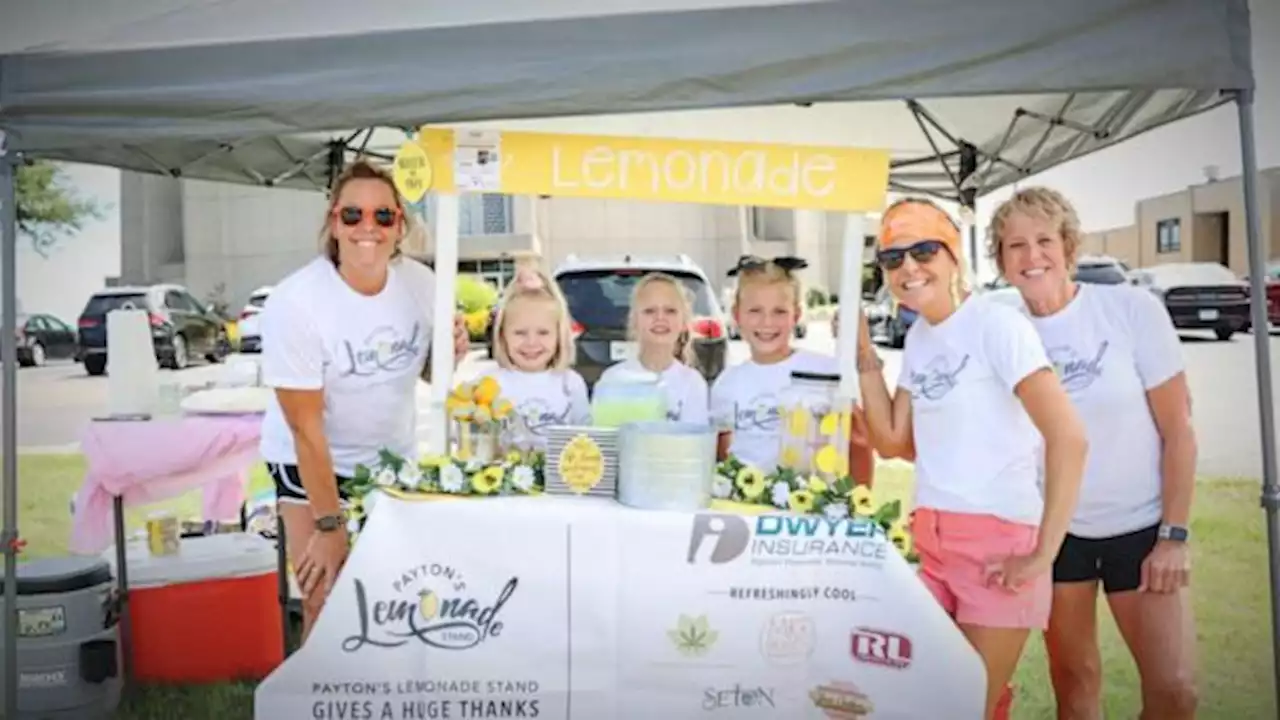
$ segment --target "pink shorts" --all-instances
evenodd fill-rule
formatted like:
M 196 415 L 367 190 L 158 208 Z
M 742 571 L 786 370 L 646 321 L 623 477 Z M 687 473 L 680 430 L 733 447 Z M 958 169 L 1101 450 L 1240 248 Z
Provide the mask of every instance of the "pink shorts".
M 1022 628 L 1043 630 L 1047 628 L 1052 596 L 1052 575 L 1048 573 L 1015 591 L 988 584 L 988 565 L 1010 556 L 1030 553 L 1036 545 L 1038 530 L 1036 526 L 1010 522 L 991 515 L 958 513 L 920 508 L 915 511 L 911 522 L 914 547 L 920 559 L 919 575 L 943 607 L 958 623 L 993 628 Z

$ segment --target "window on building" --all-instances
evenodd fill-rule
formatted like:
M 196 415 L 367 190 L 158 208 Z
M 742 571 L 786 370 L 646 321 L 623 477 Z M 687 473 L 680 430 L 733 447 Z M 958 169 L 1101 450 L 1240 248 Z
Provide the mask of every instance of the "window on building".
M 1175 253 L 1181 251 L 1180 228 L 1180 218 L 1160 220 L 1157 224 L 1157 253 Z
M 499 194 L 463 194 L 459 200 L 459 235 L 482 235 L 509 234 L 514 232 L 513 213 L 513 200 L 510 196 Z

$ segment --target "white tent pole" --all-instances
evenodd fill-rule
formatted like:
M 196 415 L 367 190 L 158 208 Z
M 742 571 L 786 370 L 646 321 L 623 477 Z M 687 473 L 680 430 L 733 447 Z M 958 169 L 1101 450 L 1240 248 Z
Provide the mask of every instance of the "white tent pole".
M 1270 567 L 1274 665 L 1274 690 L 1280 703 L 1280 515 L 1280 480 L 1277 476 L 1277 431 L 1274 412 L 1267 311 L 1265 271 L 1266 257 L 1262 239 L 1256 186 L 1257 168 L 1252 91 L 1239 91 L 1236 96 L 1241 143 L 1244 198 L 1251 293 L 1251 304 L 1260 418 L 1263 482 L 1261 502 L 1267 517 Z
M 6 133 L 0 129 L 0 292 L 0 304 L 3 308 L 0 332 L 0 361 L 2 365 L 3 403 L 0 413 L 3 490 L 3 531 L 0 536 L 4 554 L 4 698 L 5 718 L 16 718 L 18 710 L 18 674 L 17 651 L 18 628 L 17 587 L 17 545 L 18 533 L 16 399 L 17 390 L 16 325 L 17 320 L 16 263 L 17 228 L 15 176 L 19 157 L 9 151 Z
M 841 374 L 839 398 L 842 402 L 860 403 L 859 377 L 856 368 L 856 356 L 861 314 L 863 263 L 865 248 L 865 215 L 858 213 L 846 214 L 845 231 L 842 246 L 841 274 L 839 295 L 840 331 L 837 341 L 837 359 Z
M 430 406 L 431 423 L 427 430 L 428 452 L 433 455 L 445 455 L 448 451 L 448 425 L 446 410 L 446 400 L 453 383 L 454 360 L 453 341 L 453 320 L 456 310 L 455 292 L 457 271 L 459 224 L 459 198 L 456 193 L 435 195 L 433 238 L 434 269 L 436 282 L 434 303 L 435 313 L 432 335 Z

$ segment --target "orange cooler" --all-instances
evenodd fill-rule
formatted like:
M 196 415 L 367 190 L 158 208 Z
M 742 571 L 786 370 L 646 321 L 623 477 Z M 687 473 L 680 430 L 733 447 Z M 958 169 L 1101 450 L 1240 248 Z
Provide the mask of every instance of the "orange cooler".
M 130 626 L 129 640 L 133 661 L 133 678 L 144 683 L 202 683 L 264 678 L 283 661 L 281 612 L 277 597 L 277 556 L 273 543 L 255 534 L 235 533 L 182 539 L 177 555 L 152 556 L 145 543 L 132 542 L 127 546 Z

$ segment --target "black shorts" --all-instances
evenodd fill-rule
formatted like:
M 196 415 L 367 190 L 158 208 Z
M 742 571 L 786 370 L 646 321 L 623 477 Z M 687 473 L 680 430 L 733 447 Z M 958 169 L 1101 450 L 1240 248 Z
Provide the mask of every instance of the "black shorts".
M 274 482 L 278 502 L 307 503 L 308 499 L 302 484 L 297 465 L 276 463 L 267 463 L 267 468 Z M 337 487 L 340 499 L 345 504 L 349 499 L 349 495 L 344 487 L 350 480 L 342 476 L 335 476 L 335 483 Z
M 1053 569 L 1053 582 L 1064 583 L 1101 580 L 1106 594 L 1137 590 L 1140 585 L 1142 564 L 1157 542 L 1159 524 L 1147 528 L 1110 538 L 1084 538 L 1068 534 L 1055 561 Z

